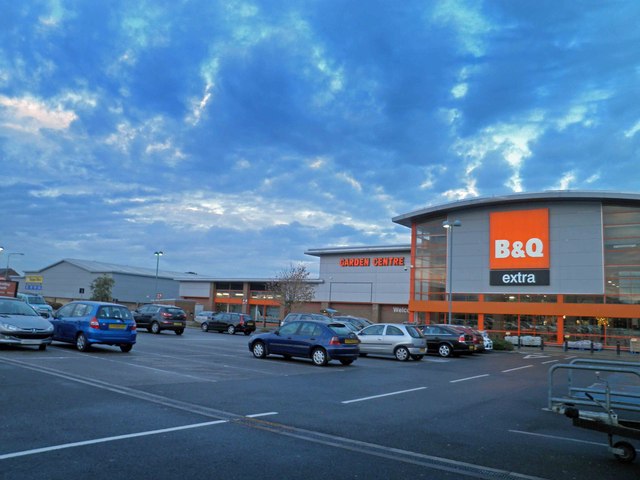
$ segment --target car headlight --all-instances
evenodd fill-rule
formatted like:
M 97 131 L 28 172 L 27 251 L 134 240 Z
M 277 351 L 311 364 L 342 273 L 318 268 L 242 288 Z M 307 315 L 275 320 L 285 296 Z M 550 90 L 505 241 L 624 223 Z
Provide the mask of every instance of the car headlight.
M 0 329 L 2 330 L 11 331 L 15 331 L 20 330 L 15 325 L 2 322 L 0 322 Z
M 45 331 L 48 332 L 53 332 L 54 328 L 53 325 L 49 325 L 46 329 Z

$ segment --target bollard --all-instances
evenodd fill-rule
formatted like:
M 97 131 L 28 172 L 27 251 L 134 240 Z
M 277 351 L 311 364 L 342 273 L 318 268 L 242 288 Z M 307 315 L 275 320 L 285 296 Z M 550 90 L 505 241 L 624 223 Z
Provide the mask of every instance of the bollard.
M 594 352 L 594 344 L 592 339 L 590 342 L 590 353 L 593 354 Z
M 621 352 L 621 350 L 620 341 L 617 341 L 616 344 L 616 354 L 619 356 Z
M 563 349 L 565 352 L 568 351 L 568 340 L 565 339 L 564 346 L 563 344 Z
M 544 339 L 545 338 L 541 337 L 540 346 L 541 351 L 544 351 Z
M 520 349 L 521 347 L 521 337 L 519 334 L 518 339 L 518 343 L 517 348 Z

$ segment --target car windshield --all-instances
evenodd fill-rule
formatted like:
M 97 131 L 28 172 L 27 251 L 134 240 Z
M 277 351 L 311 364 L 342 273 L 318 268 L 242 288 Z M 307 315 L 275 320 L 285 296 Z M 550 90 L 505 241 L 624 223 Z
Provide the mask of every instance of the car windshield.
M 348 327 L 341 323 L 332 323 L 328 325 L 328 327 L 337 334 L 340 335 L 347 336 L 351 334 L 351 330 Z
M 21 301 L 17 300 L 0 299 L 0 314 L 9 315 L 37 316 L 38 315 L 31 306 Z
M 38 295 L 28 295 L 28 303 L 37 305 L 41 305 L 46 304 L 46 302 L 42 296 Z
M 184 314 L 184 312 L 182 309 L 176 308 L 168 308 L 167 311 L 169 313 L 174 314 L 172 315 L 180 314 Z

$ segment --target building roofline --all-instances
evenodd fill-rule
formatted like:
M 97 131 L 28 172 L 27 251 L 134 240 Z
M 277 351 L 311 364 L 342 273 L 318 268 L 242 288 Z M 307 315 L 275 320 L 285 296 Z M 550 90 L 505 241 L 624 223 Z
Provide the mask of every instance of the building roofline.
M 562 190 L 560 191 L 548 191 L 532 193 L 525 193 L 468 199 L 428 207 L 394 217 L 392 222 L 409 227 L 421 218 L 446 214 L 460 210 L 471 208 L 513 204 L 514 203 L 560 201 L 611 201 L 636 203 L 640 204 L 640 193 L 624 193 L 609 191 L 572 191 Z
M 304 252 L 307 255 L 320 257 L 324 255 L 347 254 L 365 253 L 369 254 L 378 253 L 383 253 L 403 251 L 411 252 L 411 244 L 403 244 L 401 245 L 369 246 L 341 247 L 333 247 L 310 249 Z

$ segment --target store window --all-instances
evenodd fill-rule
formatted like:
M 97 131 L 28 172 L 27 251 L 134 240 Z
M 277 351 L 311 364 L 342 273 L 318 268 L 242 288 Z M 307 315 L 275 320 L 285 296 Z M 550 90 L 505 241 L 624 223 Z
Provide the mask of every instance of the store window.
M 414 265 L 414 276 L 415 282 L 414 287 L 416 300 L 446 300 L 446 233 L 442 225 L 446 218 L 440 217 L 416 226 L 416 241 Z
M 605 205 L 603 207 L 605 284 L 605 303 L 640 304 L 640 209 L 632 207 L 613 205 Z

